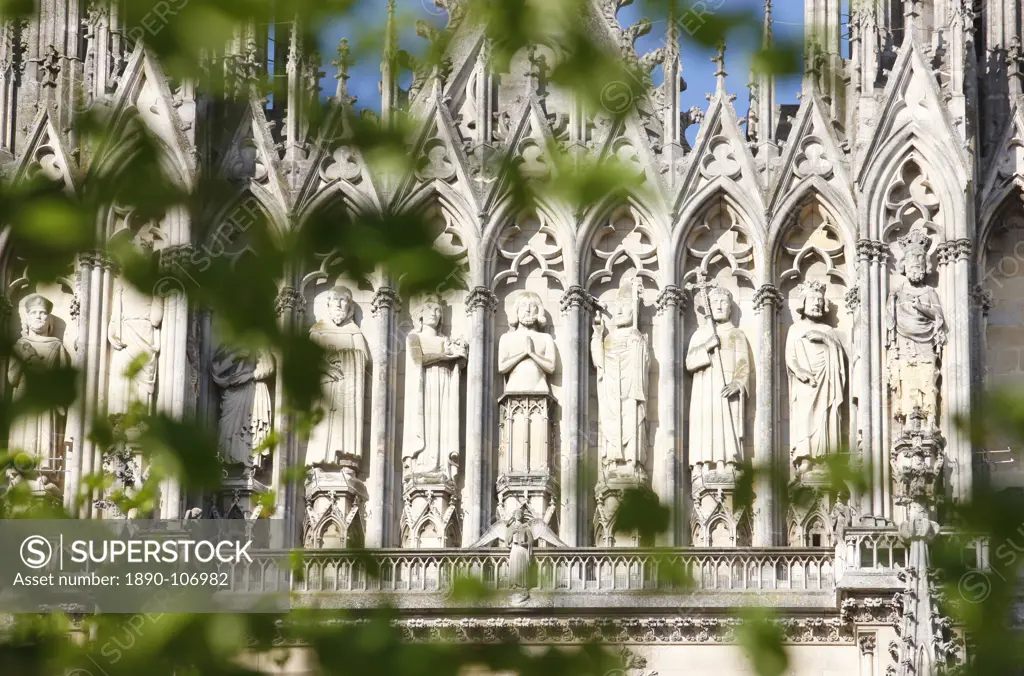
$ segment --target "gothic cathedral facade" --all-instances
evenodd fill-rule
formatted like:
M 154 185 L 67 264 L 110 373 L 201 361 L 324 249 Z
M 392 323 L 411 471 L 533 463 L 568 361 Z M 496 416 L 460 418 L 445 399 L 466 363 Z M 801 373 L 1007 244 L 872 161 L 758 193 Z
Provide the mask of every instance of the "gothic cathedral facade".
M 230 103 L 210 101 L 194 83 L 170 80 L 113 3 L 40 0 L 34 17 L 3 22 L 0 34 L 0 171 L 11 182 L 41 173 L 78 196 L 90 171 L 122 161 L 118 146 L 80 147 L 71 129 L 81 110 L 103 110 L 115 140 L 131 118 L 144 124 L 164 154 L 168 177 L 184 190 L 211 173 L 233 189 L 210 204 L 204 233 L 184 208 L 147 224 L 113 204 L 96 225 L 102 239 L 154 251 L 166 265 L 195 266 L 220 256 L 246 256 L 244 229 L 256 217 L 285 233 L 327 209 L 358 215 L 420 210 L 430 215 L 437 249 L 458 262 L 459 275 L 432 293 L 408 299 L 385 269 L 354 280 L 331 275 L 333 253 L 279 280 L 279 325 L 306 332 L 328 355 L 319 400 L 326 413 L 305 437 L 290 428 L 277 356 L 220 344 L 210 315 L 170 288 L 144 292 L 125 282 L 103 250 L 85 254 L 54 283 L 36 285 L 6 238 L 0 238 L 5 322 L 25 365 L 79 367 L 84 388 L 74 406 L 18 421 L 9 442 L 63 469 L 31 480 L 69 504 L 83 478 L 105 465 L 86 423 L 98 414 L 122 415 L 134 404 L 208 423 L 218 438 L 225 479 L 221 492 L 193 496 L 167 481 L 157 510 L 162 518 L 260 518 L 261 493 L 277 491 L 273 515 L 288 522 L 288 547 L 308 549 L 309 570 L 296 592 L 334 593 L 353 608 L 383 590 L 422 618 L 397 620 L 410 638 L 569 644 L 593 638 L 624 644 L 629 674 L 671 674 L 685 660 L 691 673 L 746 673 L 728 608 L 749 604 L 778 608 L 793 672 L 875 676 L 903 672 L 927 651 L 926 665 L 965 659 L 964 638 L 930 617 L 925 548 L 941 527 L 937 503 L 968 500 L 981 480 L 1002 488 L 1024 487 L 1015 449 L 978 449 L 958 424 L 986 386 L 1024 386 L 1024 258 L 1024 59 L 1020 0 L 918 0 L 863 2 L 805 0 L 807 48 L 799 103 L 777 104 L 773 77 L 754 74 L 745 118 L 734 107 L 723 56 L 706 107 L 681 108 L 680 26 L 670 26 L 661 49 L 637 54 L 637 27 L 620 25 L 621 0 L 592 0 L 581 22 L 632 64 L 664 73 L 663 82 L 637 100 L 610 82 L 595 112 L 547 79 L 559 53 L 542 44 L 518 52 L 502 73 L 491 66 L 486 38 L 453 0 L 445 0 L 450 38 L 444 67 L 417 71 L 408 89 L 384 59 L 381 124 L 406 115 L 417 124 L 408 151 L 422 160 L 405 176 L 373 171 L 352 139 L 354 111 L 343 48 L 330 115 L 314 123 L 303 103 L 317 88 L 319 61 L 294 40 L 248 25 L 210 61 L 239 93 Z M 526 178 L 543 183 L 559 170 L 553 148 L 625 171 L 632 187 L 575 210 L 553 199 L 523 210 L 513 202 L 500 168 L 513 163 Z M 511 597 L 506 607 L 469 612 L 446 599 L 445 584 L 454 569 L 471 569 Z M 619 504 L 638 489 L 672 508 L 667 528 L 652 539 L 616 526 Z M 775 481 L 756 479 L 753 501 L 742 499 L 743 473 L 771 467 L 813 497 L 797 503 Z M 839 456 L 868 473 L 864 487 L 830 491 L 827 462 Z M 369 585 L 344 549 L 364 545 L 395 571 Z M 272 61 L 285 65 L 280 92 L 269 102 L 248 86 Z M 690 571 L 691 587 L 672 591 L 656 570 L 670 563 Z M 80 508 L 82 518 L 108 518 L 115 509 L 99 499 Z M 300 645 L 279 670 L 304 673 Z M 17 398 L 23 373 L 6 367 L 8 393 Z M 298 466 L 306 477 L 290 487 L 284 477 Z M 987 563 L 985 544 L 977 543 L 977 567 Z M 763 39 L 772 40 L 769 1 Z

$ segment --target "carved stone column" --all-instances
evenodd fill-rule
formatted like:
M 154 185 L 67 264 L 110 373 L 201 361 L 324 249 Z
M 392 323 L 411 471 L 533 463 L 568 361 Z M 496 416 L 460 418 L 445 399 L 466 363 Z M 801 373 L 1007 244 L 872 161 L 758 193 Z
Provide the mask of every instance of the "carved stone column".
M 303 493 L 296 477 L 284 482 L 284 472 L 286 468 L 299 466 L 302 462 L 298 450 L 298 440 L 295 430 L 295 416 L 284 411 L 283 369 L 278 367 L 276 378 L 274 428 L 281 431 L 280 440 L 273 462 L 271 484 L 276 493 L 275 517 L 287 519 L 286 542 L 281 545 L 287 548 L 302 546 L 301 531 L 303 516 L 306 512 L 303 499 Z M 284 286 L 277 295 L 275 308 L 282 330 L 289 333 L 298 331 L 305 308 L 305 299 L 294 286 Z
M 495 400 L 488 391 L 487 371 L 491 363 L 491 334 L 493 327 L 493 315 L 497 307 L 497 298 L 487 287 L 478 286 L 471 291 L 466 302 L 466 311 L 470 318 L 470 342 L 467 369 L 467 421 L 465 459 L 466 469 L 462 499 L 463 522 L 462 527 L 462 547 L 469 547 L 481 536 L 484 511 L 490 507 L 489 487 L 490 481 L 485 472 L 488 465 L 484 458 L 487 448 L 485 440 L 490 423 L 489 413 L 494 407 Z
M 970 418 L 972 399 L 972 353 L 977 339 L 973 330 L 970 273 L 972 245 L 970 239 L 959 239 L 953 242 L 948 269 L 951 273 L 950 290 L 952 302 L 946 303 L 954 317 L 950 322 L 949 344 L 946 348 L 946 355 L 950 362 L 946 372 L 952 377 L 946 387 L 948 400 L 946 407 L 947 415 L 951 422 L 954 415 Z M 952 496 L 959 501 L 966 502 L 971 499 L 973 483 L 973 451 L 970 437 L 957 425 L 951 423 L 949 431 L 949 447 L 946 451 L 954 462 L 951 479 Z
M 396 327 L 395 314 L 401 303 L 396 291 L 389 287 L 380 287 L 372 299 L 372 312 L 378 323 L 377 343 L 372 347 L 373 357 L 371 395 L 370 459 L 367 491 L 368 495 L 366 535 L 366 547 L 373 548 L 389 546 L 393 529 L 392 462 L 395 456 L 393 443 L 395 438 L 395 388 L 388 386 L 395 381 Z
M 595 303 L 588 292 L 579 286 L 572 286 L 564 293 L 560 303 L 561 311 L 566 317 L 568 348 L 563 357 L 563 390 L 565 399 L 562 411 L 562 426 L 563 434 L 560 464 L 561 506 L 559 536 L 569 546 L 581 546 L 585 544 L 586 523 L 583 490 L 580 478 L 580 466 L 586 446 L 586 423 L 584 413 L 587 379 L 584 374 L 586 360 L 584 332 Z
M 931 673 L 938 665 L 944 665 L 957 649 L 951 638 L 951 620 L 942 616 L 936 596 L 943 593 L 941 582 L 935 579 L 935 571 L 930 564 L 930 543 L 940 531 L 936 518 L 938 508 L 945 498 L 943 482 L 945 461 L 942 450 L 944 440 L 936 428 L 926 423 L 926 417 L 920 408 L 915 408 L 908 417 L 890 452 L 894 500 L 898 508 L 895 515 L 900 537 L 908 546 L 907 566 L 899 573 L 905 585 L 901 600 L 903 605 L 900 622 L 899 673 L 903 676 Z
M 858 635 L 858 644 L 859 648 L 861 665 L 859 676 L 876 676 L 875 658 L 876 648 L 876 633 L 867 633 Z
M 781 465 L 774 453 L 775 445 L 775 406 L 774 395 L 776 314 L 782 303 L 782 295 L 774 285 L 766 284 L 758 289 L 753 299 L 755 312 L 758 318 L 758 335 L 759 347 L 755 364 L 756 399 L 753 465 L 758 472 L 754 489 L 752 546 L 772 546 L 782 544 L 785 530 L 784 517 L 779 508 L 779 496 L 774 495 L 773 477 L 780 476 Z
M 103 250 L 79 253 L 79 338 L 74 360 L 75 367 L 79 369 L 81 388 L 75 416 L 70 415 L 66 435 L 73 438 L 73 452 L 70 464 L 68 482 L 80 485 L 82 477 L 95 473 L 100 466 L 100 451 L 87 435 L 88 423 L 100 413 L 102 404 L 101 392 L 103 387 L 107 358 L 105 327 L 106 304 L 110 288 L 110 271 L 115 263 Z M 80 518 L 94 517 L 94 493 L 86 492 L 75 511 Z M 66 506 L 72 506 L 76 497 L 71 491 L 65 490 Z
M 188 367 L 187 348 L 189 321 L 188 299 L 185 292 L 168 295 L 156 302 L 164 302 L 164 312 L 160 330 L 161 350 L 156 409 L 177 420 L 184 419 L 188 385 Z M 178 519 L 182 517 L 182 497 L 179 477 L 167 477 L 162 483 L 160 489 L 160 519 Z M 194 249 L 189 243 L 168 247 L 160 252 L 160 268 L 177 277 L 187 272 L 193 259 Z
M 680 416 L 682 405 L 680 394 L 681 377 L 679 336 L 684 334 L 679 330 L 682 312 L 686 304 L 686 295 L 677 285 L 667 285 L 657 299 L 658 329 L 657 333 L 659 370 L 658 412 L 659 432 L 655 440 L 652 467 L 652 485 L 660 503 L 670 509 L 669 526 L 656 543 L 660 546 L 674 546 L 680 544 L 677 525 L 677 513 L 681 505 L 678 489 L 682 481 L 682 474 L 679 470 L 681 449 Z
M 860 328 L 855 327 L 863 350 L 860 356 L 859 381 L 852 385 L 857 388 L 858 407 L 857 412 L 861 433 L 860 446 L 863 460 L 871 470 L 869 489 L 862 498 L 860 511 L 863 518 L 884 521 L 889 515 L 888 497 L 889 493 L 887 463 L 885 459 L 887 445 L 884 440 L 885 420 L 888 415 L 888 395 L 883 360 L 885 338 L 882 323 L 886 298 L 883 286 L 886 281 L 885 261 L 888 255 L 888 248 L 881 242 L 862 238 L 857 244 L 862 319 Z

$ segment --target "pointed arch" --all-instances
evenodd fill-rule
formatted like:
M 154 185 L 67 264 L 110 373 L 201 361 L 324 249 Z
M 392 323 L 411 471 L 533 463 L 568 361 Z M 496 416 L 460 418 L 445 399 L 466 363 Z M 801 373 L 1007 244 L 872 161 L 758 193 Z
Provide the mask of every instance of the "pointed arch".
M 989 193 L 979 212 L 977 241 L 979 246 L 975 252 L 975 260 L 980 264 L 984 259 L 983 253 L 994 228 L 1007 206 L 1012 203 L 1014 197 L 1024 202 L 1024 177 L 1015 175 L 1012 179 L 999 188 Z
M 671 278 L 665 275 L 667 246 L 670 240 L 669 228 L 666 222 L 657 216 L 658 210 L 640 195 L 630 190 L 623 190 L 610 193 L 590 208 L 584 215 L 578 227 L 575 245 L 575 262 L 577 269 L 573 271 L 574 277 L 567 276 L 569 283 L 586 287 L 587 283 L 590 249 L 595 242 L 605 220 L 611 216 L 619 207 L 630 207 L 636 209 L 643 222 L 644 227 L 650 230 L 658 264 L 657 274 L 649 273 L 645 275 L 653 281 L 659 290 L 669 284 Z
M 855 217 L 855 206 L 848 198 L 830 183 L 817 175 L 810 175 L 801 180 L 780 202 L 774 212 L 768 229 L 769 237 L 768 255 L 773 267 L 778 256 L 779 249 L 785 237 L 786 231 L 799 216 L 802 209 L 807 203 L 814 201 L 834 220 L 842 236 L 846 259 L 851 262 L 855 260 L 854 249 L 858 238 Z M 772 267 L 770 275 L 772 279 L 776 278 L 778 271 Z
M 297 228 L 302 228 L 312 216 L 324 209 L 336 208 L 340 206 L 354 216 L 365 214 L 379 213 L 379 207 L 362 191 L 357 186 L 346 180 L 339 180 L 324 188 L 311 200 L 305 203 L 295 215 L 294 220 Z
M 886 195 L 896 174 L 908 160 L 913 160 L 921 167 L 935 187 L 944 218 L 943 239 L 950 240 L 970 237 L 973 210 L 963 210 L 955 207 L 959 202 L 948 197 L 967 191 L 966 204 L 974 204 L 970 182 L 962 167 L 950 159 L 951 151 L 944 152 L 916 123 L 912 123 L 883 143 L 869 160 L 862 172 L 861 185 L 870 186 L 865 199 L 861 202 L 860 217 L 867 230 L 861 236 L 869 239 L 882 240 L 885 217 L 885 207 Z
M 677 280 L 682 277 L 685 243 L 704 214 L 714 207 L 716 202 L 722 201 L 738 214 L 743 220 L 753 245 L 754 253 L 753 277 L 750 281 L 757 287 L 766 281 L 761 278 L 769 268 L 767 261 L 767 226 L 762 208 L 735 188 L 735 184 L 720 177 L 706 184 L 685 202 L 673 225 L 672 231 L 671 258 L 666 264 L 672 268 L 670 279 Z
M 508 226 L 523 210 L 513 199 L 511 194 L 505 194 L 495 206 L 490 218 L 484 226 L 479 248 L 474 254 L 480 258 L 477 266 L 484 280 L 494 280 L 499 270 L 500 246 Z M 562 204 L 538 197 L 532 210 L 546 220 L 546 225 L 552 229 L 557 245 L 562 252 L 563 272 L 553 276 L 564 290 L 572 283 L 568 280 L 573 279 L 573 253 L 575 249 L 575 232 L 572 227 L 573 217 L 570 211 Z
M 232 220 L 234 213 L 240 208 L 251 214 L 253 203 L 258 206 L 269 226 L 269 233 L 278 241 L 282 241 L 290 228 L 288 215 L 272 193 L 263 186 L 250 182 L 249 185 L 239 186 L 233 195 L 224 200 L 221 206 L 211 213 L 211 217 L 202 221 L 208 228 L 194 232 L 195 244 L 200 245 L 207 243 L 216 234 L 221 223 Z

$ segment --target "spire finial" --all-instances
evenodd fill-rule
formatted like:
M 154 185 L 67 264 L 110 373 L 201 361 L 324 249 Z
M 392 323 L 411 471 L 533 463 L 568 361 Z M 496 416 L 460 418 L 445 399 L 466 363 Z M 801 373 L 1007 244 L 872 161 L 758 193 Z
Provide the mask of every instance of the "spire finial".
M 716 91 L 725 93 L 725 79 L 728 73 L 725 70 L 725 57 L 726 45 L 724 35 L 718 45 L 716 56 L 709 59 L 718 65 L 715 73 L 716 81 Z
M 772 17 L 773 4 L 773 0 L 764 0 L 764 18 L 763 37 L 762 48 L 766 49 L 770 48 L 773 42 L 773 28 L 772 28 L 774 21 Z
M 387 5 L 387 14 L 384 53 L 384 59 L 393 59 L 397 53 L 397 33 L 395 21 L 395 0 L 388 0 Z
M 349 68 L 353 63 L 350 57 L 351 51 L 348 38 L 342 38 L 337 48 L 337 59 L 332 61 L 332 65 L 336 67 L 337 71 L 335 77 L 337 84 L 335 97 L 339 103 L 344 103 L 348 97 L 347 81 L 350 77 Z

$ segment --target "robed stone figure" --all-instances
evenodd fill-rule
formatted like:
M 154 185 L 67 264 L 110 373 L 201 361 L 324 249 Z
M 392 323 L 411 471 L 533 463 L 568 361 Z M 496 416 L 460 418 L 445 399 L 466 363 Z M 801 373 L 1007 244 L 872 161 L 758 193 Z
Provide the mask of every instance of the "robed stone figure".
M 697 312 L 705 316 L 705 320 L 691 337 L 685 361 L 686 370 L 692 374 L 689 416 L 689 430 L 690 466 L 705 463 L 714 466 L 731 463 L 741 464 L 745 434 L 745 400 L 749 393 L 750 363 L 750 348 L 744 333 L 732 323 L 732 294 L 716 284 L 697 292 L 695 302 Z M 709 307 L 711 316 L 707 317 Z
M 825 295 L 825 285 L 818 281 L 806 281 L 797 288 L 802 300 L 797 310 L 797 319 L 788 332 L 786 344 L 786 363 L 789 374 L 790 453 L 793 464 L 800 471 L 811 470 L 812 462 L 838 450 L 841 442 L 841 416 L 846 386 L 846 359 L 839 333 L 824 322 L 828 304 Z
M 108 328 L 108 341 L 112 348 L 110 371 L 110 386 L 108 396 L 108 413 L 113 414 L 125 414 L 132 403 L 139 402 L 145 405 L 148 412 L 153 407 L 157 384 L 158 362 L 160 350 L 160 329 L 164 313 L 163 298 L 155 298 L 118 279 L 114 283 L 111 312 Z
M 460 437 L 460 378 L 468 355 L 468 344 L 462 339 L 452 340 L 440 333 L 442 318 L 441 298 L 431 293 L 422 300 L 415 317 L 417 328 L 406 336 L 405 403 L 402 458 L 406 474 L 442 474 L 447 478 L 454 478 L 458 469 Z
M 223 346 L 214 353 L 212 364 L 212 378 L 221 390 L 221 406 L 219 420 L 219 449 L 224 458 L 231 463 L 239 463 L 249 466 L 253 465 L 255 451 L 267 454 L 269 449 L 260 449 L 271 432 L 273 418 L 272 403 L 268 381 L 275 371 L 275 363 L 272 355 L 265 351 L 250 352 L 238 350 L 229 346 Z
M 52 335 L 53 331 L 51 314 L 53 305 L 49 300 L 38 294 L 31 294 L 24 302 L 23 328 L 21 336 L 14 345 L 14 355 L 9 361 L 8 380 L 13 390 L 13 400 L 17 401 L 26 392 L 26 377 L 31 378 L 31 372 L 70 367 L 70 358 L 60 339 Z M 35 457 L 48 458 L 55 456 L 57 442 L 63 437 L 66 411 L 61 408 L 19 416 L 11 425 L 9 437 L 9 451 L 21 450 Z
M 601 462 L 606 472 L 619 470 L 629 474 L 643 467 L 646 460 L 648 371 L 650 358 L 648 339 L 637 327 L 637 309 L 640 281 L 634 277 L 634 285 L 623 284 L 612 308 L 611 327 L 600 313 L 595 316 L 591 353 L 597 372 L 597 390 L 599 417 Z
M 941 351 L 947 340 L 947 329 L 942 308 L 936 291 L 923 283 L 930 269 L 928 251 L 931 240 L 928 234 L 921 229 L 913 229 L 898 241 L 903 249 L 903 256 L 896 267 L 905 277 L 907 282 L 889 294 L 886 311 L 889 385 L 893 392 L 893 416 L 903 422 L 916 407 L 920 408 L 931 426 L 936 425 L 939 366 Z
M 326 351 L 323 362 L 320 381 L 321 389 L 320 406 L 324 416 L 311 432 L 306 453 L 306 465 L 338 465 L 343 458 L 356 459 L 362 457 L 363 447 L 364 402 L 366 371 L 369 352 L 365 338 L 354 320 L 354 304 L 351 290 L 338 284 L 326 293 L 327 317 L 317 322 L 310 330 L 310 339 Z

